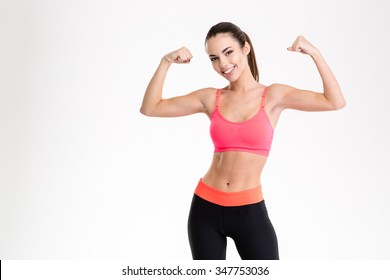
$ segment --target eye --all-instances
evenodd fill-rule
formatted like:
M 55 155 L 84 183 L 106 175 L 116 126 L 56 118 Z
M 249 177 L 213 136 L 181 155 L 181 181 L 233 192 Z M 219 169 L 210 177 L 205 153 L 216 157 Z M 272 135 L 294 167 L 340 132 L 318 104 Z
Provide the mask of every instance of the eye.
M 218 58 L 217 57 L 213 57 L 209 60 L 211 60 L 211 62 L 215 62 Z
M 230 50 L 226 52 L 226 54 L 227 56 L 233 53 L 233 50 Z

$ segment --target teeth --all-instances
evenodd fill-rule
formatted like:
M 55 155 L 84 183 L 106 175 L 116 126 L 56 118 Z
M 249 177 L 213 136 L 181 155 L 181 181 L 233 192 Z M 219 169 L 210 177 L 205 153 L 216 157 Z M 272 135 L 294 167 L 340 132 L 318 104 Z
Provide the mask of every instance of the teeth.
M 234 67 L 232 67 L 232 68 L 224 72 L 226 74 L 228 74 L 233 71 Z

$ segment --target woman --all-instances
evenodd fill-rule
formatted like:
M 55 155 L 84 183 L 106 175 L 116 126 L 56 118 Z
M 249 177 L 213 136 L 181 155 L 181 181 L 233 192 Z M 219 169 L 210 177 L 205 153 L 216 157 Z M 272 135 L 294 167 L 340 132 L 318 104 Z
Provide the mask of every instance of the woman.
M 260 177 L 270 150 L 274 131 L 281 113 L 285 109 L 293 109 L 307 111 L 317 111 L 336 110 L 345 106 L 345 101 L 337 81 L 319 51 L 303 37 L 299 36 L 288 50 L 310 55 L 316 65 L 323 82 L 323 93 L 297 89 L 288 85 L 274 84 L 267 86 L 260 84 L 254 50 L 248 35 L 235 25 L 228 22 L 222 22 L 210 28 L 204 44 L 214 70 L 230 83 L 222 89 L 204 88 L 185 95 L 162 100 L 163 85 L 168 70 L 171 64 L 189 63 L 192 57 L 190 51 L 183 47 L 164 56 L 160 63 L 146 90 L 140 111 L 145 115 L 159 117 L 177 117 L 197 113 L 204 113 L 211 119 L 210 132 L 215 148 L 211 165 L 208 171 L 200 180 L 195 190 L 188 221 L 188 233 L 193 259 L 226 259 L 226 237 L 232 238 L 242 259 L 279 259 L 277 237 L 270 221 L 262 194 Z

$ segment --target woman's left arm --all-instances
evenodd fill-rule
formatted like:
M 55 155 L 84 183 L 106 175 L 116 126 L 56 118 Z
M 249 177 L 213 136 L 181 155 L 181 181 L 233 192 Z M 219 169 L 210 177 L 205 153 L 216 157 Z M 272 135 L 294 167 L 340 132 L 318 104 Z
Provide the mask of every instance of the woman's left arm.
M 343 108 L 346 104 L 346 103 L 338 83 L 330 68 L 322 56 L 319 50 L 310 43 L 302 36 L 298 36 L 292 46 L 288 48 L 288 50 L 310 55 L 314 62 L 320 74 L 323 84 L 323 93 L 319 93 L 311 91 L 297 89 L 293 87 L 285 85 L 276 85 L 275 92 L 280 97 L 279 102 L 279 106 L 285 109 L 289 108 L 306 111 L 318 111 L 337 110 Z

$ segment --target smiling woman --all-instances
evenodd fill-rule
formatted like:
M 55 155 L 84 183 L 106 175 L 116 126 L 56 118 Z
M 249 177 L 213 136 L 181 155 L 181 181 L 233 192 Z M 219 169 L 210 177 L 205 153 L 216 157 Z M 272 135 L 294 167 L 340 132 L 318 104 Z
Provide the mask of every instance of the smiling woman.
M 211 166 L 199 181 L 194 194 L 188 221 L 188 233 L 193 259 L 226 259 L 227 236 L 232 238 L 242 259 L 279 259 L 277 236 L 270 220 L 263 196 L 260 178 L 271 148 L 275 128 L 282 111 L 287 108 L 308 111 L 320 111 L 340 109 L 345 106 L 345 101 L 337 81 L 319 51 L 303 37 L 299 36 L 288 50 L 309 55 L 314 60 L 323 82 L 324 89 L 322 93 L 297 89 L 288 85 L 274 84 L 268 86 L 260 83 L 255 54 L 249 36 L 237 26 L 228 22 L 222 22 L 210 28 L 205 41 L 206 49 L 214 70 L 229 82 L 223 89 L 209 88 L 200 89 L 185 95 L 166 99 L 162 99 L 162 91 L 167 71 L 172 64 L 190 63 L 192 53 L 185 47 L 167 54 L 162 59 L 146 90 L 140 112 L 147 116 L 168 117 L 176 117 L 199 113 L 205 113 L 210 119 L 210 134 L 215 147 Z

